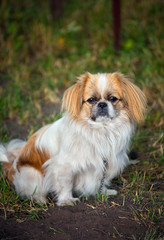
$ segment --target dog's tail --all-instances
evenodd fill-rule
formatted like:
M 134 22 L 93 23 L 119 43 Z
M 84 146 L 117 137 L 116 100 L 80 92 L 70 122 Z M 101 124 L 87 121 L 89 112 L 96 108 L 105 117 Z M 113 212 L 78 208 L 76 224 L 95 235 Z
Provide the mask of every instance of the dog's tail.
M 2 167 L 5 178 L 6 177 L 11 181 L 13 181 L 13 176 L 15 172 L 15 167 L 13 166 L 16 159 L 18 159 L 19 156 L 23 147 L 25 146 L 26 142 L 18 139 L 16 139 L 9 142 L 9 143 L 4 145 L 0 145 L 0 162 L 2 162 Z

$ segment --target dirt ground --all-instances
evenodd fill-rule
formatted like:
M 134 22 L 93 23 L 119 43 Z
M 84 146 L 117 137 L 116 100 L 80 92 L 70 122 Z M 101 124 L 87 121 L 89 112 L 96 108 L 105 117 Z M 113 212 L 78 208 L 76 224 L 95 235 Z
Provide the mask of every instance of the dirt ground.
M 79 203 L 75 206 L 59 207 L 55 206 L 50 208 L 46 211 L 39 212 L 39 220 L 30 220 L 26 217 L 21 216 L 17 218 L 7 212 L 7 220 L 4 219 L 4 213 L 1 209 L 0 216 L 0 240 L 6 239 L 29 240 L 54 239 L 65 240 L 90 240 L 97 239 L 95 240 L 110 239 L 126 239 L 124 240 L 133 239 L 139 239 L 143 240 L 149 227 L 140 222 L 135 219 L 132 209 L 136 207 L 128 202 L 122 203 L 120 197 L 113 197 L 109 200 L 109 204 L 101 203 L 96 201 L 90 200 L 83 202 Z

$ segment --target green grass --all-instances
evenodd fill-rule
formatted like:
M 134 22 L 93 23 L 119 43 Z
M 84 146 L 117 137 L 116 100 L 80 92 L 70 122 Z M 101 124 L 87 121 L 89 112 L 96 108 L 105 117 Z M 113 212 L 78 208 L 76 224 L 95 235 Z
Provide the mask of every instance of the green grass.
M 53 228 L 51 227 L 49 227 L 50 230 L 56 233 L 63 234 L 64 234 L 64 232 Z
M 55 116 L 45 114 L 41 106 L 56 103 L 60 104 L 61 90 L 66 88 L 74 82 L 77 76 L 87 71 L 94 73 L 99 72 L 109 72 L 120 71 L 129 76 L 135 84 L 142 88 L 148 99 L 147 115 L 144 123 L 137 127 L 135 136 L 130 147 L 138 153 L 138 163 L 130 166 L 116 182 L 123 185 L 121 195 L 125 200 L 129 199 L 135 204 L 139 206 L 138 211 L 134 213 L 134 218 L 146 223 L 154 224 L 159 222 L 162 217 L 162 193 L 161 186 L 163 182 L 164 142 L 164 70 L 163 66 L 164 60 L 164 36 L 163 32 L 164 14 L 164 7 L 162 1 L 122 1 L 122 47 L 119 56 L 114 55 L 112 26 L 111 1 L 104 0 L 96 1 L 92 0 L 88 1 L 72 0 L 64 4 L 62 17 L 57 21 L 53 20 L 47 1 L 21 1 L 3 0 L 0 7 L 0 56 L 1 60 L 0 69 L 0 138 L 2 142 L 8 141 L 12 136 L 6 125 L 6 121 L 15 121 L 20 126 L 31 126 L 29 135 L 44 124 L 54 120 Z M 31 211 L 34 217 L 33 211 L 41 209 L 29 200 L 24 202 L 14 193 L 12 188 L 5 182 L 1 173 L 0 178 L 0 208 L 11 211 Z M 97 201 L 108 202 L 106 196 L 99 195 Z M 153 236 L 154 232 L 147 232 Z

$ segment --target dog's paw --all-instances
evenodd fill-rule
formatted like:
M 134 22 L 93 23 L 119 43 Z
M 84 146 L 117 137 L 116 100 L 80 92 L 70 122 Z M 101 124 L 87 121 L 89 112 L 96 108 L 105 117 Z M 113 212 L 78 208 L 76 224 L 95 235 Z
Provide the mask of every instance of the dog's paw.
M 105 188 L 102 190 L 102 193 L 107 195 L 108 196 L 113 195 L 114 196 L 118 194 L 119 193 L 115 190 L 113 189 L 109 189 Z
M 39 195 L 35 195 L 31 197 L 31 200 L 34 200 L 38 203 L 44 205 L 48 202 L 47 201 L 46 197 Z
M 74 204 L 78 201 L 79 202 L 80 201 L 79 198 L 69 198 L 71 199 L 62 200 L 58 200 L 57 203 L 58 206 L 65 206 L 72 205 L 70 206 L 76 205 Z

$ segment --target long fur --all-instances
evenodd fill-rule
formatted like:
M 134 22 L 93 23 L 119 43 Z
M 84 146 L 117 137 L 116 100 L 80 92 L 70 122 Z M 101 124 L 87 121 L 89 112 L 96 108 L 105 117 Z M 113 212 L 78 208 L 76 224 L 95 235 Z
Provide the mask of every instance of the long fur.
M 105 176 L 102 188 L 102 193 L 113 194 L 117 194 L 116 190 L 107 189 L 106 187 L 114 177 L 121 173 L 128 164 L 128 159 L 127 152 L 131 136 L 134 130 L 134 122 L 141 120 L 146 103 L 143 93 L 135 86 L 128 81 L 120 73 L 106 75 L 107 82 L 116 78 L 115 83 L 120 82 L 117 87 L 119 93 L 122 100 L 117 107 L 109 103 L 109 109 L 113 108 L 115 114 L 113 118 L 101 117 L 102 121 L 91 121 L 89 111 L 93 110 L 91 106 L 87 103 L 83 103 L 88 93 L 85 93 L 90 89 L 87 84 L 95 81 L 99 81 L 100 76 L 87 73 L 81 77 L 77 84 L 68 89 L 64 95 L 63 102 L 63 107 L 66 111 L 62 118 L 52 124 L 42 128 L 31 137 L 26 143 L 19 140 L 11 141 L 8 145 L 0 147 L 0 159 L 3 163 L 3 168 L 5 176 L 13 183 L 17 192 L 23 197 L 31 197 L 38 202 L 45 203 L 48 193 L 54 193 L 57 197 L 57 205 L 68 205 L 79 199 L 73 197 L 73 193 L 79 196 L 97 194 L 100 189 L 105 170 Z M 104 165 L 104 160 L 107 160 L 107 166 Z

